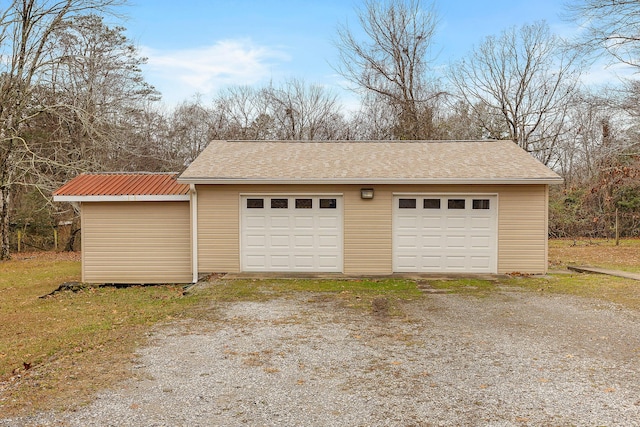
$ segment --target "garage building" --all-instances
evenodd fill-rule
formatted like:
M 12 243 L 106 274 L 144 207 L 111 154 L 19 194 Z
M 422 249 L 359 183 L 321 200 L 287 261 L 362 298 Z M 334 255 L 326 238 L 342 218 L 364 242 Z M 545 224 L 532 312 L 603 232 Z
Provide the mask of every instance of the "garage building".
M 176 180 L 189 202 L 181 215 L 189 214 L 189 248 L 191 280 L 196 280 L 199 272 L 330 272 L 351 275 L 388 275 L 394 273 L 545 273 L 547 268 L 548 185 L 562 183 L 562 178 L 510 141 L 334 141 L 330 142 L 288 141 L 213 141 Z M 96 252 L 103 242 L 93 245 L 83 223 L 83 259 L 87 259 L 86 251 Z M 114 207 L 104 203 L 92 207 L 97 209 Z M 181 241 L 182 253 L 187 253 L 185 241 Z M 147 216 L 149 221 L 156 221 L 155 216 Z M 166 209 L 161 204 L 153 210 Z M 106 251 L 100 257 L 109 259 Z

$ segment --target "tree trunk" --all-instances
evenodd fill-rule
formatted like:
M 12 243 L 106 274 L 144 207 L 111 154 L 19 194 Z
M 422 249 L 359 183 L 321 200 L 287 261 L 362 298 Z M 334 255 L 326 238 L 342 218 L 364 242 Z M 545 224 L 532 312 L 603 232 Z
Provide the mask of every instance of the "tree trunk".
M 10 191 L 9 186 L 5 184 L 0 186 L 0 260 L 6 260 L 10 259 L 10 224 L 9 217 L 10 195 Z
M 64 250 L 66 252 L 74 252 L 75 240 L 77 233 L 81 231 L 81 227 L 76 229 L 72 229 L 68 240 Z

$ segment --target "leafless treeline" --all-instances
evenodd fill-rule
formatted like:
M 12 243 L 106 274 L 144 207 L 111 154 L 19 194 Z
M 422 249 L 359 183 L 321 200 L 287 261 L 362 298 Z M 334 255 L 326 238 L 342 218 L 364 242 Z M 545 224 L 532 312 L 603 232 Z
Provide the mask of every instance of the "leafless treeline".
M 633 235 L 640 220 L 638 138 L 640 82 L 632 80 L 604 89 L 585 86 L 580 78 L 597 52 L 614 62 L 639 67 L 640 3 L 633 1 L 575 0 L 567 10 L 570 20 L 585 27 L 579 40 L 562 40 L 543 21 L 510 28 L 476 43 L 476 47 L 457 63 L 443 65 L 430 55 L 438 24 L 437 7 L 420 0 L 364 0 L 358 12 L 365 39 L 347 25 L 340 26 L 334 40 L 341 59 L 333 68 L 350 82 L 361 103 L 357 111 L 347 111 L 335 91 L 294 77 L 260 87 L 238 86 L 225 88 L 210 100 L 194 95 L 169 110 L 159 107 L 160 94 L 144 80 L 140 67 L 145 62 L 120 27 L 107 25 L 104 20 L 125 0 L 12 0 L 0 12 L 0 259 L 8 258 L 14 229 L 29 227 L 51 228 L 62 214 L 47 201 L 52 189 L 81 171 L 180 171 L 213 139 L 345 140 L 350 139 L 510 139 L 566 177 L 565 186 L 555 191 L 552 203 L 552 231 L 559 235 L 609 232 L 604 218 L 617 208 L 625 213 L 625 232 Z

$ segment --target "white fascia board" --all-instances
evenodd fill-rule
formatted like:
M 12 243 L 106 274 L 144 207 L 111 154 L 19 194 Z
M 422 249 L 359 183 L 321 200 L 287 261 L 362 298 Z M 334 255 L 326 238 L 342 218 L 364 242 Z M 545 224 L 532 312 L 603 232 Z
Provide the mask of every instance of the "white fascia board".
M 115 195 L 93 196 L 54 195 L 52 200 L 55 202 L 132 202 L 155 201 L 190 201 L 190 195 Z
M 555 178 L 460 178 L 407 179 L 371 178 L 336 178 L 314 179 L 255 179 L 251 178 L 247 179 L 235 178 L 190 178 L 186 177 L 177 179 L 177 183 L 190 184 L 245 184 L 249 185 L 268 184 L 286 185 L 299 184 L 297 185 L 314 184 L 375 185 L 393 184 L 408 185 L 414 184 L 425 185 L 451 185 L 456 184 L 461 185 L 481 184 L 485 185 L 508 184 L 512 185 L 533 184 L 544 184 L 549 185 L 560 184 L 564 181 L 561 177 Z

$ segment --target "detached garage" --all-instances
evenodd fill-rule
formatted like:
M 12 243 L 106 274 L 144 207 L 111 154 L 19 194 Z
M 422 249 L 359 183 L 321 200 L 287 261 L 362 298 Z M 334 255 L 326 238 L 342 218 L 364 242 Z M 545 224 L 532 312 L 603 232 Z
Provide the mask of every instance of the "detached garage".
M 387 275 L 395 273 L 545 273 L 547 269 L 548 185 L 562 183 L 562 178 L 510 141 L 343 141 L 321 142 L 285 141 L 213 141 L 178 178 L 168 175 L 140 175 L 150 182 L 161 176 L 169 188 L 150 191 L 99 191 L 100 182 L 88 182 L 89 175 L 80 176 L 56 192 L 54 200 L 82 202 L 83 213 L 83 281 L 171 282 L 196 280 L 199 273 L 224 272 L 329 272 L 350 275 Z
M 545 273 L 547 268 L 547 225 L 548 185 L 563 182 L 559 176 L 510 141 L 344 141 L 322 142 L 280 141 L 213 141 L 178 178 L 178 182 L 192 185 L 196 227 L 198 231 L 195 235 L 196 260 L 199 272 L 336 272 L 351 275 L 409 273 Z

